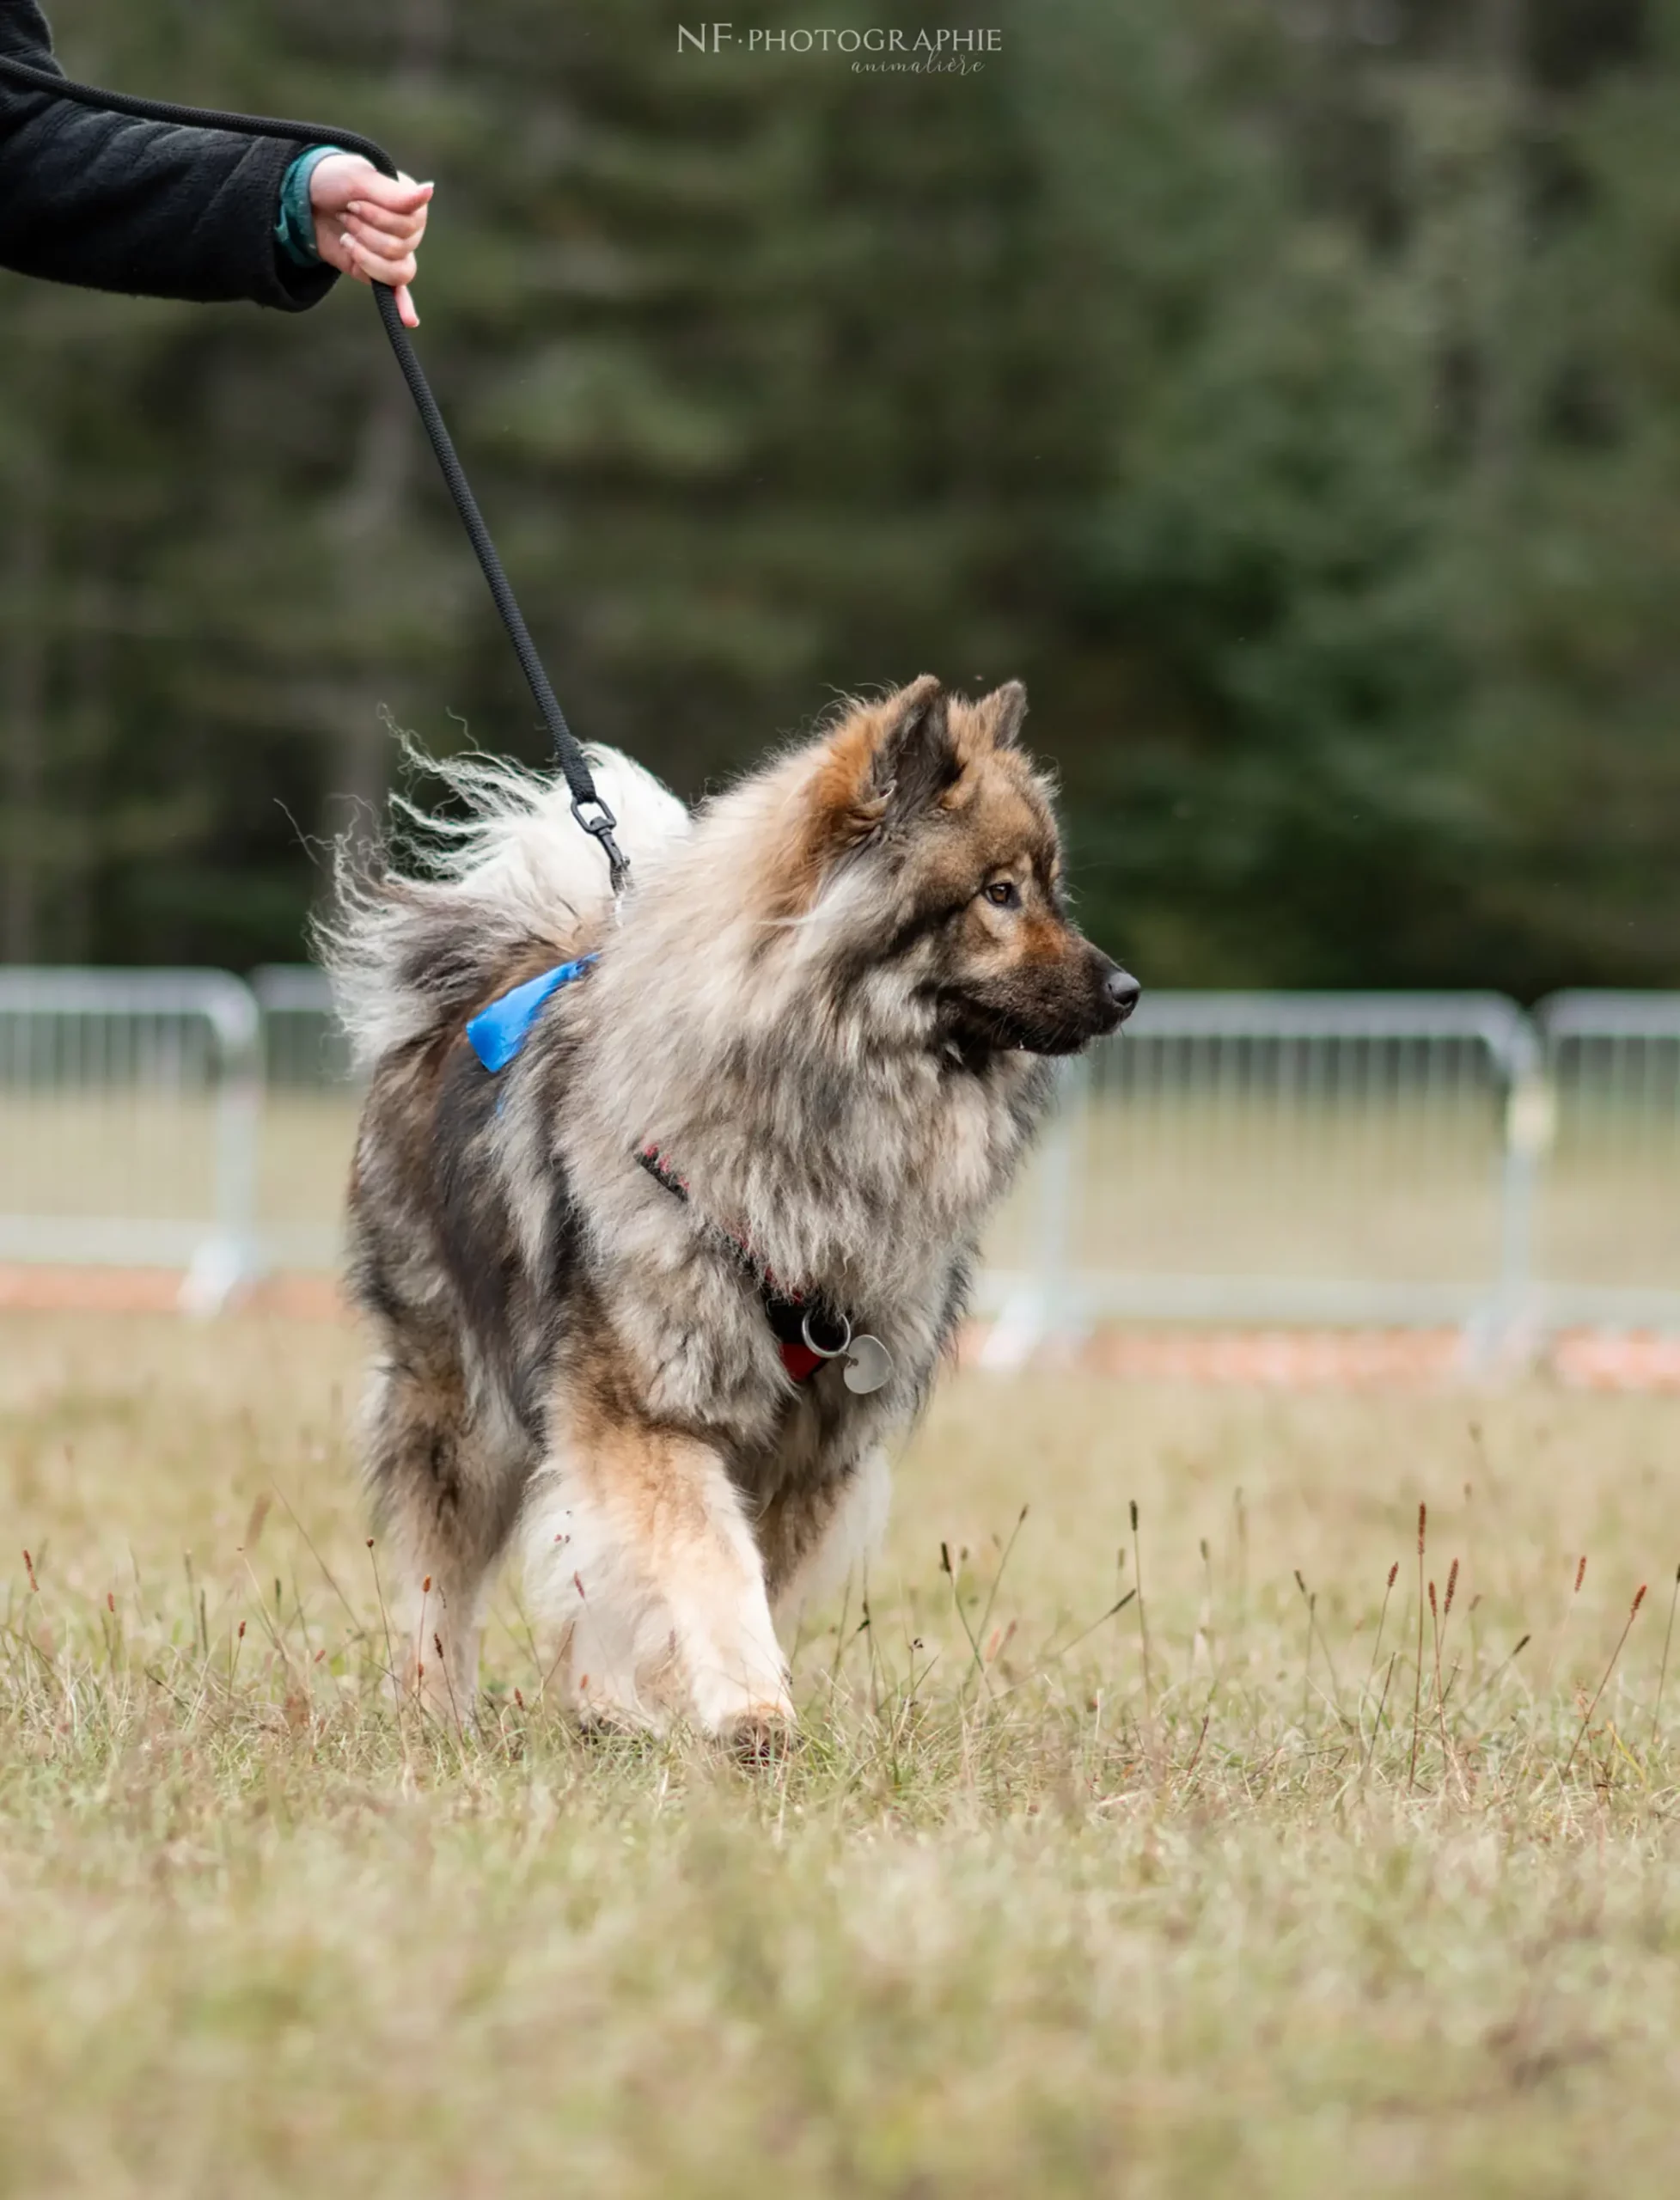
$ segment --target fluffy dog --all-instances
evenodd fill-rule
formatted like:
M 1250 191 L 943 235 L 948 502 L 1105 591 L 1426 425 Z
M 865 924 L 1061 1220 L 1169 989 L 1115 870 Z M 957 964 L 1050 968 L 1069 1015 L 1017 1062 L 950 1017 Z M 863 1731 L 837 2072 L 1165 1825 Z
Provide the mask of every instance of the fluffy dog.
M 1017 742 L 1026 697 L 1018 683 L 968 702 L 926 676 L 877 703 L 861 705 L 691 816 L 647 774 L 609 751 L 593 759 L 634 872 L 615 913 L 599 848 L 576 828 L 565 786 L 482 761 L 448 767 L 464 816 L 406 816 L 419 859 L 341 863 L 338 904 L 320 942 L 370 1085 L 350 1186 L 351 1285 L 376 1334 L 366 1460 L 376 1508 L 397 1552 L 408 1684 L 446 1718 L 470 1718 L 483 1606 L 495 1568 L 517 1543 L 535 1598 L 565 1630 L 558 1667 L 579 1714 L 612 1724 L 658 1725 L 673 1714 L 749 1746 L 767 1745 L 792 1717 L 774 1622 L 864 1549 L 885 1516 L 885 1447 L 917 1415 L 959 1317 L 979 1234 L 1051 1097 L 1050 1056 L 1072 1052 L 1124 1020 L 1139 987 L 1069 921 L 1049 792 Z

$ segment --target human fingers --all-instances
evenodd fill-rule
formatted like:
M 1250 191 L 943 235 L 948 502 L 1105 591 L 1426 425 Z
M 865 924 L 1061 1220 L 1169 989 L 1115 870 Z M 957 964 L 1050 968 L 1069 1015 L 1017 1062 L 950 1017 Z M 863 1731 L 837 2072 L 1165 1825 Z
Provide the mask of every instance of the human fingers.
M 395 214 L 412 215 L 428 205 L 435 188 L 433 182 L 418 182 L 403 174 L 395 179 L 388 177 L 379 171 L 368 167 L 365 173 L 354 178 L 355 189 L 349 195 L 370 208 Z
M 361 199 L 352 199 L 344 211 L 346 218 L 362 225 L 373 237 L 398 241 L 405 249 L 418 242 L 426 227 L 427 213 L 425 205 L 410 213 L 382 207 Z
M 350 272 L 363 280 L 381 282 L 395 290 L 412 284 L 417 273 L 417 263 L 412 253 L 393 257 L 367 246 L 360 239 L 351 235 L 345 240 L 351 263 Z
M 407 263 L 412 269 L 419 240 L 416 238 L 396 237 L 370 229 L 349 217 L 345 221 L 345 235 L 365 254 L 376 260 L 391 264 Z
M 341 242 L 342 260 L 334 262 L 353 278 L 367 283 L 387 282 L 387 277 L 371 256 L 363 253 L 354 240 L 346 236 Z M 421 324 L 407 281 L 387 284 L 394 292 L 400 321 L 405 327 L 414 330 Z M 406 263 L 412 273 L 414 264 L 411 256 Z

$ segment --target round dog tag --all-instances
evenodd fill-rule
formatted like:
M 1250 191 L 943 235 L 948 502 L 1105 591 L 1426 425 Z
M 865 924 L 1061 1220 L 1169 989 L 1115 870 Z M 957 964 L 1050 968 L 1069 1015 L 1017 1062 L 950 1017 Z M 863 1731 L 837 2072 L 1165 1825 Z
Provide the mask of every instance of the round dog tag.
M 894 1362 L 889 1348 L 877 1338 L 866 1333 L 852 1337 L 844 1369 L 844 1381 L 848 1389 L 858 1395 L 868 1395 L 884 1386 L 893 1372 Z

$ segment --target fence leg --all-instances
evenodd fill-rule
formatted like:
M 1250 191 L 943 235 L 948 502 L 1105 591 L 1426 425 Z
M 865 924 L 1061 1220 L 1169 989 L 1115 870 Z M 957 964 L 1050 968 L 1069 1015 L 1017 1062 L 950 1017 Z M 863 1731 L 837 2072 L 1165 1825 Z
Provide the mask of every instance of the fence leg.
M 1544 1158 L 1552 1146 L 1555 1128 L 1555 1098 L 1536 1060 L 1523 1063 L 1515 1070 L 1507 1094 L 1501 1162 L 1500 1272 L 1493 1297 L 1482 1315 L 1472 1323 L 1465 1342 L 1472 1372 L 1480 1375 L 1525 1369 L 1536 1357 L 1541 1343 L 1534 1286 L 1533 1226 L 1536 1193 Z
M 258 1269 L 256 1221 L 258 1157 L 262 1090 L 260 1011 L 247 987 L 229 978 L 211 1010 L 216 1050 L 215 1231 L 198 1246 L 179 1296 L 182 1311 L 208 1316 L 222 1310 L 254 1278 Z
M 1039 1198 L 1029 1277 L 1005 1304 L 979 1357 L 981 1367 L 1006 1372 L 1021 1367 L 1045 1342 L 1075 1342 L 1084 1328 L 1083 1308 L 1072 1280 L 1073 1245 L 1072 1220 L 1078 1162 L 1085 1143 L 1090 1078 L 1089 1063 L 1078 1058 L 1063 1066 L 1057 1103 L 1041 1149 L 1038 1167 Z

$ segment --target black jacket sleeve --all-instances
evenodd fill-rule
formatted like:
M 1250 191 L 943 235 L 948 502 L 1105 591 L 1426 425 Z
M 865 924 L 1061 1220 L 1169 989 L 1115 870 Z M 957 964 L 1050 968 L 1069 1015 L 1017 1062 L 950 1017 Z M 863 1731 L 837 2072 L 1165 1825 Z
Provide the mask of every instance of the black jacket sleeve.
M 281 182 L 299 147 L 288 141 L 147 122 L 101 111 L 11 82 L 0 74 L 0 265 L 25 274 L 100 289 L 207 302 L 246 300 L 285 310 L 301 310 L 316 302 L 337 279 L 332 269 L 295 267 L 278 251 L 274 237 Z M 0 0 L 0 53 L 58 74 L 46 21 L 34 0 Z

